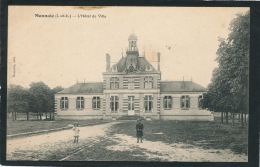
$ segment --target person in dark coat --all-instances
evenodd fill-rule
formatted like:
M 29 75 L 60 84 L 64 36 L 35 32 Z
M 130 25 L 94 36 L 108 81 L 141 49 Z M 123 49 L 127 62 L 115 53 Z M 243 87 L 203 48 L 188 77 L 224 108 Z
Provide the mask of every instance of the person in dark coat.
M 143 131 L 144 127 L 141 121 L 141 119 L 138 119 L 137 121 L 136 128 L 137 142 L 138 144 L 140 139 L 141 143 L 142 143 Z

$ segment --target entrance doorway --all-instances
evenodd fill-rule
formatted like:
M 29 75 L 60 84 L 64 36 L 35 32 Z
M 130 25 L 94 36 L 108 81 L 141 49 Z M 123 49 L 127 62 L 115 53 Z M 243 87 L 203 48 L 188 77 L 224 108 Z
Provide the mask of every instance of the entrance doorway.
M 128 96 L 128 115 L 134 115 L 134 96 Z

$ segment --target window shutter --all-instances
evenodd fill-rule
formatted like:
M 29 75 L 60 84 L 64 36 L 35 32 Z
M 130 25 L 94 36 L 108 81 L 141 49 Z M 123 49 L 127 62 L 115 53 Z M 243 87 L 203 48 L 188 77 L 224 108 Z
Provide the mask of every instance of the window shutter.
M 92 99 L 92 109 L 94 109 L 94 96 Z
M 188 108 L 190 108 L 190 96 L 188 96 Z
M 82 96 L 82 107 L 84 110 L 85 107 L 85 103 L 84 105 L 85 100 Z
M 101 99 L 102 98 L 98 97 L 98 109 L 102 108 L 101 107 Z
M 60 100 L 60 109 L 62 109 L 62 97 Z
M 173 106 L 172 105 L 173 103 L 172 96 L 168 96 L 170 97 L 169 105 L 170 104 L 169 108 L 172 109 Z
M 198 108 L 200 108 L 200 95 L 198 98 Z
M 79 109 L 79 103 L 80 103 L 77 97 L 76 102 L 76 109 Z
M 167 108 L 166 103 L 166 98 L 165 97 L 167 96 L 164 96 L 163 101 L 163 105 L 165 110 Z
M 182 108 L 182 102 L 183 96 L 181 96 L 180 99 L 180 108 Z

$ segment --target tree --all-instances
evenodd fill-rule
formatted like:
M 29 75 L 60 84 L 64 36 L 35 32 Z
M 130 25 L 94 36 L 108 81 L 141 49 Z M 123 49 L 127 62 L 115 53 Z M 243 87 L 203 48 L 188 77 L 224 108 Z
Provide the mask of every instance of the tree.
M 45 113 L 46 114 L 46 118 L 47 120 L 47 112 L 51 112 L 53 108 L 53 101 L 54 101 L 53 97 L 53 93 L 51 89 L 45 84 L 43 82 L 39 82 L 35 83 L 34 82 L 30 84 L 29 92 L 31 93 L 29 104 L 30 108 L 33 112 L 37 113 L 37 119 L 43 120 L 42 119 L 43 113 Z
M 245 14 L 237 14 L 237 16 L 230 24 L 230 33 L 227 39 L 219 38 L 220 43 L 217 52 L 217 56 L 216 60 L 219 66 L 215 69 L 214 69 L 211 82 L 208 87 L 208 92 L 205 96 L 204 101 L 204 107 L 208 108 L 214 111 L 218 112 L 226 112 L 226 122 L 228 122 L 228 112 L 232 112 L 232 123 L 234 123 L 234 113 L 241 113 L 242 115 L 248 113 L 248 93 L 249 53 L 249 28 L 250 22 L 249 11 Z M 222 122 L 223 120 L 223 113 L 222 114 Z M 242 125 L 243 127 L 243 121 L 241 121 Z
M 8 89 L 8 95 L 7 97 L 8 101 L 7 106 L 8 112 L 12 112 L 13 121 L 17 119 L 17 114 L 18 112 L 23 113 L 27 113 L 27 120 L 29 120 L 29 105 L 28 103 L 30 95 L 27 89 L 23 88 L 22 86 L 16 85 L 10 85 L 10 87 Z
M 7 105 L 8 109 L 7 111 L 12 113 L 13 119 L 14 120 L 18 119 L 17 118 L 17 113 L 27 113 L 27 120 L 29 120 L 29 112 L 32 112 L 37 113 L 37 119 L 43 120 L 42 119 L 42 117 L 45 112 L 46 119 L 48 119 L 48 114 L 47 116 L 48 111 L 50 113 L 49 118 L 50 119 L 54 119 L 54 94 L 64 89 L 65 88 L 63 88 L 59 86 L 52 89 L 50 89 L 47 85 L 42 82 L 38 82 L 36 83 L 31 83 L 29 89 L 23 88 L 22 86 L 18 85 L 10 85 L 8 89 L 8 103 Z

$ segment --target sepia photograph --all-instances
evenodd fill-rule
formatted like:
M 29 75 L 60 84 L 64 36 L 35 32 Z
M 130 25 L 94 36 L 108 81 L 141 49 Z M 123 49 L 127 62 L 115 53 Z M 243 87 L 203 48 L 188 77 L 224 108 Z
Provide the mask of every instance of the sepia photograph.
M 6 161 L 127 161 L 150 162 L 248 162 L 249 87 L 250 12 L 250 7 L 184 7 L 84 6 L 8 6 L 7 88 Z

